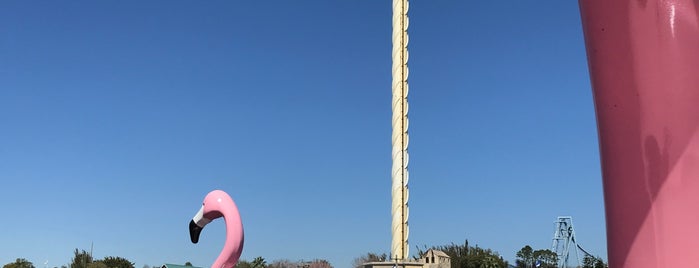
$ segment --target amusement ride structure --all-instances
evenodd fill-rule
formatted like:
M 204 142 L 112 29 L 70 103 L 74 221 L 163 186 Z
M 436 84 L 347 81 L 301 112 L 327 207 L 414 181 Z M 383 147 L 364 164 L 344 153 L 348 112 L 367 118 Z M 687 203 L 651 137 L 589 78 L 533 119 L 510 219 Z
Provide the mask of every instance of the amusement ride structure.
M 577 240 L 573 224 L 572 217 L 568 216 L 559 216 L 555 224 L 552 249 L 551 250 L 556 253 L 558 260 L 557 267 L 579 267 L 581 264 L 581 257 L 579 253 L 583 253 L 583 257 L 587 256 L 596 259 L 596 257 L 589 253 L 581 247 Z M 575 259 L 571 258 L 574 253 Z
M 391 172 L 392 182 L 392 231 L 391 258 L 396 261 L 406 261 L 409 255 L 408 236 L 409 232 L 408 225 L 408 159 L 408 107 L 407 97 L 408 93 L 408 69 L 407 65 L 408 57 L 408 36 L 407 32 L 408 24 L 408 0 L 393 0 L 392 55 L 392 168 Z

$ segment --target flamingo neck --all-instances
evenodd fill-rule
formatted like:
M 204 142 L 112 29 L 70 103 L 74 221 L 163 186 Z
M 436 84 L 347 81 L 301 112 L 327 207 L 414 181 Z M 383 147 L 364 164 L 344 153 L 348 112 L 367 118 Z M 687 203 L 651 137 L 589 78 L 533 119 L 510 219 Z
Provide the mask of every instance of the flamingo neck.
M 212 265 L 212 268 L 234 268 L 240 257 L 242 250 L 244 239 L 242 224 L 239 214 L 235 210 L 235 213 L 225 213 L 225 210 L 222 214 L 225 222 L 226 230 L 226 238 L 223 249 L 215 261 Z

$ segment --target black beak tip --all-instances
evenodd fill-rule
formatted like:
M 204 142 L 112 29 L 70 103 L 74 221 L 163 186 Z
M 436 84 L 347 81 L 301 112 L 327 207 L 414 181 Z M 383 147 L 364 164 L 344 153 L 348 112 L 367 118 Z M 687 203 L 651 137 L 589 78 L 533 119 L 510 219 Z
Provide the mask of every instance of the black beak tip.
M 192 219 L 189 224 L 189 230 L 190 234 L 191 242 L 195 244 L 198 243 L 199 238 L 201 231 L 203 228 L 198 226 Z

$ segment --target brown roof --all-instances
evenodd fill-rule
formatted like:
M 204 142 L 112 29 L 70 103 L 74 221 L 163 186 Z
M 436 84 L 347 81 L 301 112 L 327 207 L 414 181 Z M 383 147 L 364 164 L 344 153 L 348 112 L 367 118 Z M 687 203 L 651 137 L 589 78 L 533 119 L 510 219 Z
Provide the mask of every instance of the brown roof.
M 421 257 L 431 256 L 435 256 L 442 257 L 450 258 L 450 256 L 444 252 L 439 250 L 434 249 L 430 249 L 422 256 Z

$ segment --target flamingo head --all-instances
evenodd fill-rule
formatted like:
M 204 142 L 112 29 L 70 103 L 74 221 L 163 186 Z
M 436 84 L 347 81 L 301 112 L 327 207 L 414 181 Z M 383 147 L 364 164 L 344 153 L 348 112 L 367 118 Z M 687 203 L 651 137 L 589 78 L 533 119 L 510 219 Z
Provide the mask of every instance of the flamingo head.
M 226 231 L 226 241 L 224 247 L 212 267 L 217 268 L 231 268 L 235 266 L 242 252 L 244 240 L 244 236 L 241 218 L 237 207 L 230 196 L 226 193 L 220 190 L 215 190 L 207 194 L 200 209 L 189 223 L 190 236 L 192 243 L 198 243 L 200 233 L 207 224 L 216 219 L 222 217 L 225 219 Z
M 219 206 L 218 202 L 212 202 L 213 196 L 213 191 L 206 196 L 202 205 L 199 211 L 198 211 L 190 222 L 189 225 L 190 236 L 192 243 L 198 243 L 199 238 L 201 232 L 206 225 L 215 219 L 221 217 L 222 215 L 219 209 L 213 208 Z
M 198 243 L 199 237 L 201 232 L 206 225 L 217 218 L 224 217 L 226 221 L 237 222 L 240 224 L 240 216 L 237 208 L 231 197 L 223 191 L 219 190 L 214 190 L 207 194 L 200 209 L 189 223 L 190 236 L 192 243 Z

